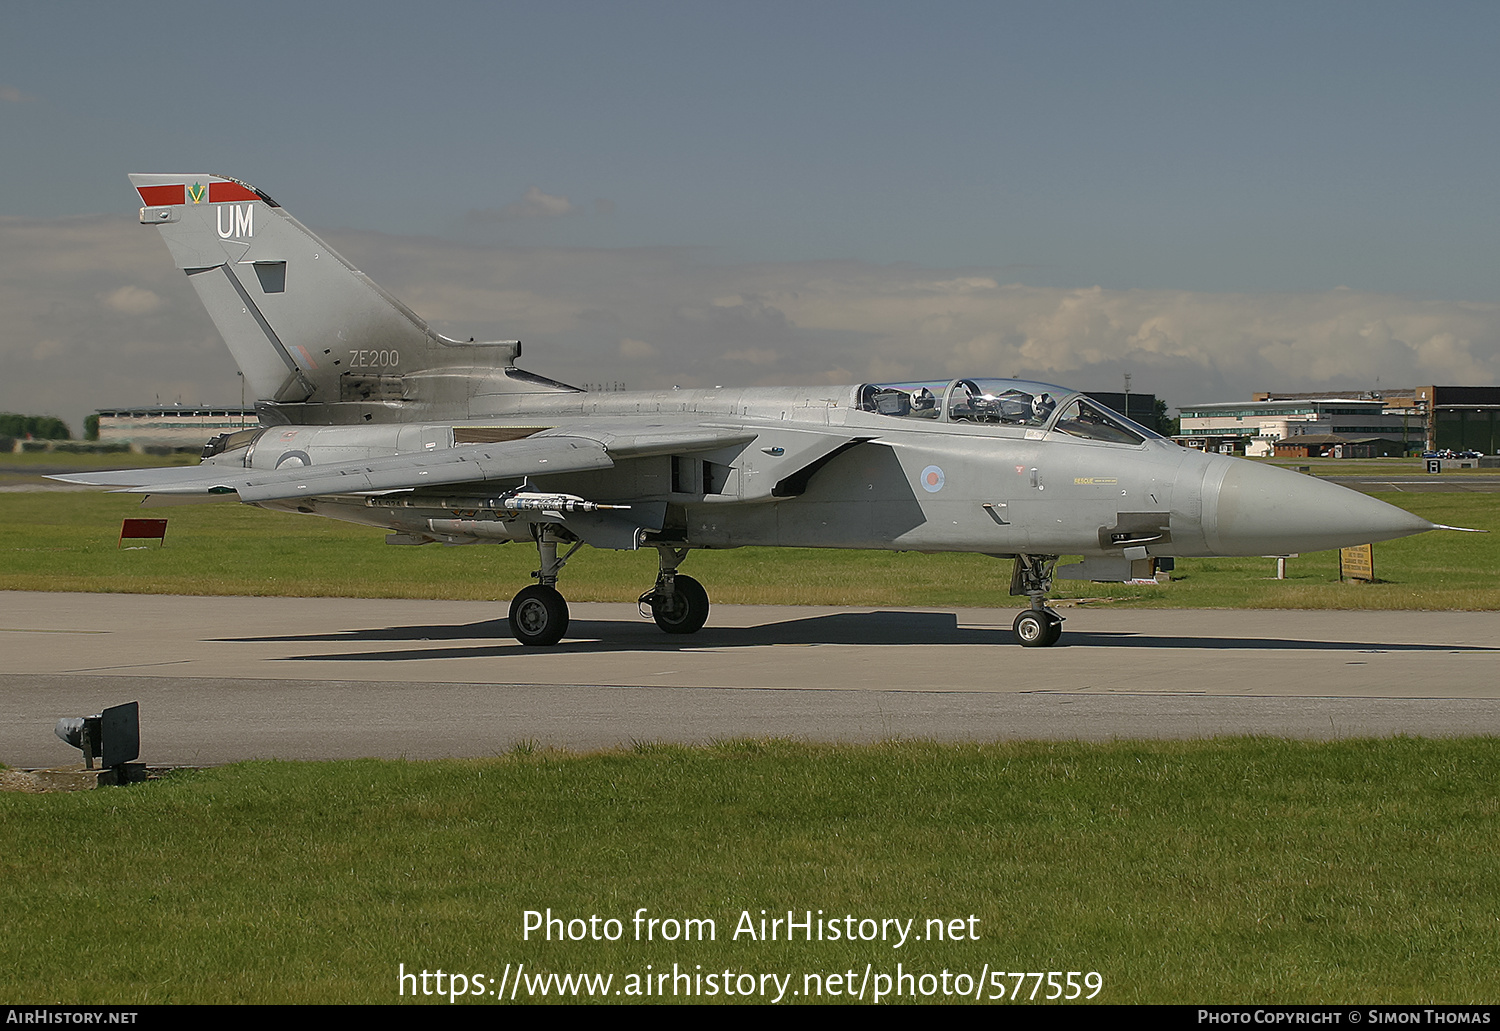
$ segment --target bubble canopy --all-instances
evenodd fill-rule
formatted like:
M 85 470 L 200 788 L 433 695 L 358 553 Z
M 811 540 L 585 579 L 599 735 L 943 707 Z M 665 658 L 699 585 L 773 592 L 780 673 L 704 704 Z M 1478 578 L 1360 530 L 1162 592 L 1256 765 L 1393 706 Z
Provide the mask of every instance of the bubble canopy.
M 1086 439 L 1140 446 L 1148 439 L 1162 439 L 1160 435 L 1116 413 L 1083 394 L 1057 385 L 1021 380 L 986 378 L 959 378 L 944 382 L 922 382 L 865 384 L 858 388 L 857 408 L 886 416 L 1059 432 Z

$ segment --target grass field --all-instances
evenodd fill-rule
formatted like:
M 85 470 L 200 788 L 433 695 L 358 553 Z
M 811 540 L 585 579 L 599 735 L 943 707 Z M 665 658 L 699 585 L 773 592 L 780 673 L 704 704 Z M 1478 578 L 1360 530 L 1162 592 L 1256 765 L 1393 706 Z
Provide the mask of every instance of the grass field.
M 30 474 L 41 475 L 35 471 L 44 469 L 87 470 L 106 470 L 130 468 L 150 468 L 167 466 L 196 465 L 199 460 L 196 455 L 182 453 L 160 456 L 131 453 L 104 453 L 100 454 L 61 452 L 16 452 L 0 455 L 0 484 L 10 478 Z
M 120 519 L 141 513 L 138 500 L 106 492 L 0 492 L 0 589 L 153 593 L 476 599 L 510 599 L 536 566 L 535 550 L 521 545 L 390 547 L 381 531 L 325 519 L 268 512 L 230 502 L 154 510 L 146 513 L 170 518 L 166 547 L 117 548 Z M 1484 535 L 1440 532 L 1375 546 L 1377 584 L 1338 583 L 1337 552 L 1307 555 L 1290 562 L 1288 580 L 1276 581 L 1274 559 L 1179 559 L 1173 583 L 1155 588 L 1058 580 L 1055 597 L 1140 607 L 1210 607 L 1500 610 L 1500 493 L 1376 495 L 1439 523 L 1492 530 Z M 782 549 L 696 550 L 682 568 L 704 582 L 716 603 L 884 606 L 1020 606 L 1008 595 L 1010 564 L 982 556 Z M 581 550 L 563 572 L 562 589 L 573 601 L 633 601 L 655 579 L 656 553 Z
M 905 972 L 1096 971 L 1104 978 L 1098 1002 L 1493 1002 L 1500 957 L 1500 884 L 1492 869 L 1500 844 L 1500 741 L 1484 740 L 1309 743 L 1243 739 L 1180 743 L 822 746 L 746 741 L 696 749 L 643 745 L 632 751 L 573 757 L 538 752 L 485 761 L 243 764 L 137 788 L 66 795 L 0 795 L 0 869 L 9 955 L 0 978 L 0 997 L 31 1002 L 398 1002 L 397 966 L 500 978 L 507 962 L 546 972 L 626 975 L 672 969 L 790 974 L 798 991 L 807 972 Z M 843 918 L 964 919 L 964 941 L 735 941 L 740 914 L 784 916 L 787 910 Z M 626 929 L 620 942 L 522 940 L 523 912 L 551 910 L 562 918 L 617 917 Z M 716 941 L 635 942 L 629 918 L 643 906 L 651 916 L 715 920 Z

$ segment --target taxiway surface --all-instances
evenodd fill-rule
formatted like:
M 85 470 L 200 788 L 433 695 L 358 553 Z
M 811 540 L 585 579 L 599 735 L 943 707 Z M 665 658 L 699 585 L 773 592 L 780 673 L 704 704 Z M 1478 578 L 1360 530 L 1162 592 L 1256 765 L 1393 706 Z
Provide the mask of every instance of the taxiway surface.
M 1319 737 L 1500 733 L 1500 613 L 1068 609 L 1063 643 L 1052 649 L 1023 649 L 1010 634 L 1015 609 L 901 610 L 715 606 L 708 627 L 690 638 L 665 635 L 631 605 L 575 604 L 569 634 L 556 649 L 525 649 L 509 638 L 502 603 L 69 594 L 0 592 L 0 632 L 6 659 L 0 679 L 0 762 L 27 768 L 75 761 L 78 753 L 51 736 L 54 720 L 137 698 L 141 705 L 144 762 L 215 763 L 251 758 L 429 757 L 490 755 L 524 742 L 574 749 L 604 748 L 644 741 L 698 742 L 729 737 L 787 736 L 815 740 L 1196 737 L 1237 733 Z

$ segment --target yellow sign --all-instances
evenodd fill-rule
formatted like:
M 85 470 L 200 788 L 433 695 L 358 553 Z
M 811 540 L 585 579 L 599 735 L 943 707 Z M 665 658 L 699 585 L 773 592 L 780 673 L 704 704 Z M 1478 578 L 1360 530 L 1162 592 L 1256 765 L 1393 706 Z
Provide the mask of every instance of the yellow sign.
M 1340 580 L 1359 580 L 1371 582 L 1375 580 L 1373 569 L 1373 546 L 1369 544 L 1340 549 Z

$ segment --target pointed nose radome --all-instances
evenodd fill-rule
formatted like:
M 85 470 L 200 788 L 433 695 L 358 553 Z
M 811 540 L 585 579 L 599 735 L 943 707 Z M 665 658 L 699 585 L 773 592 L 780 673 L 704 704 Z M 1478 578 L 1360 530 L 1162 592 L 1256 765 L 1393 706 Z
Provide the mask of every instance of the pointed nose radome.
M 1204 478 L 1204 531 L 1210 548 L 1218 555 L 1267 555 L 1312 552 L 1392 539 L 1436 529 L 1436 524 L 1350 489 L 1276 467 L 1237 459 L 1225 459 L 1226 467 L 1217 491 L 1211 490 L 1212 474 Z

